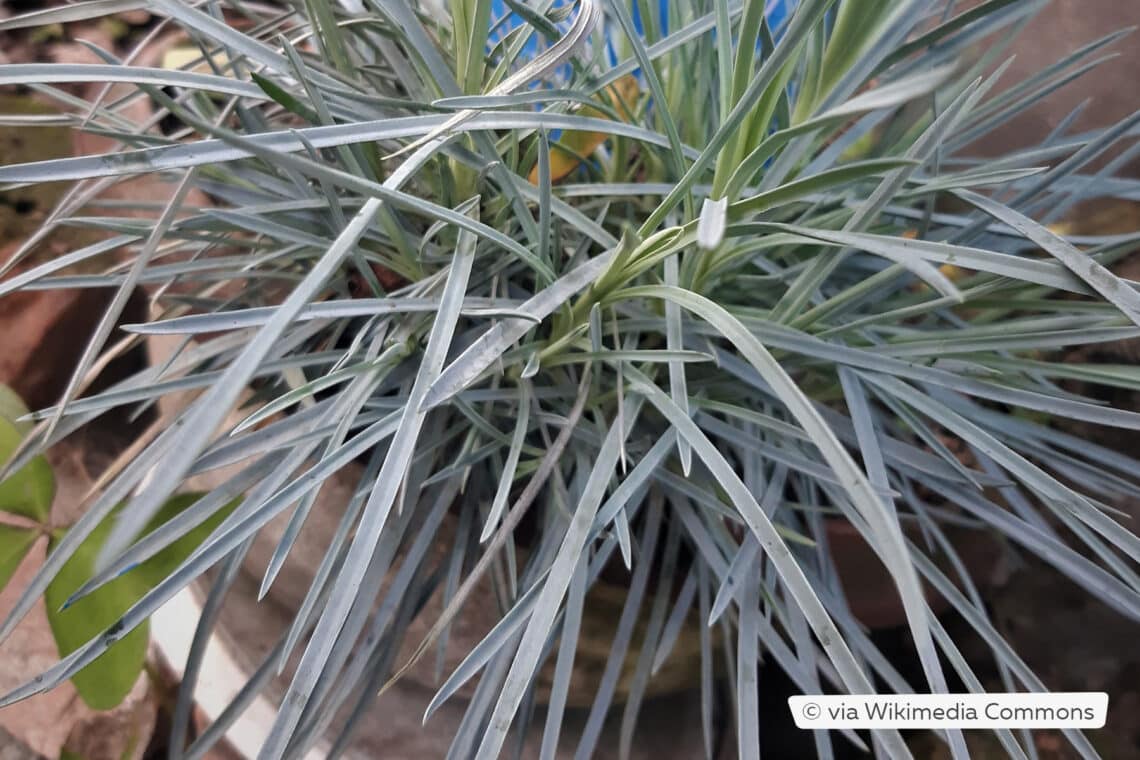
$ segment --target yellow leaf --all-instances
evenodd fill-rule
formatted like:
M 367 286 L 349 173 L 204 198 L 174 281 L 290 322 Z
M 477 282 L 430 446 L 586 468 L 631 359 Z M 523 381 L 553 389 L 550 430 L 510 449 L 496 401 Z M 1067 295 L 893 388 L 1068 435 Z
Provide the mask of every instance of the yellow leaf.
M 966 275 L 968 271 L 952 264 L 943 264 L 938 267 L 939 271 L 945 276 L 952 281 L 957 281 Z M 907 239 L 917 239 L 918 233 L 917 229 L 911 228 L 900 233 L 900 237 Z M 930 288 L 925 282 L 914 282 L 910 288 L 913 291 L 917 291 Z
M 205 74 L 212 74 L 213 70 L 206 61 L 202 60 L 202 52 L 196 45 L 187 44 L 174 46 L 166 50 L 161 60 L 161 67 L 170 70 L 185 70 Z M 215 64 L 224 70 L 229 64 L 229 60 L 225 53 L 218 53 L 213 59 Z
M 590 131 L 566 130 L 550 154 L 551 181 L 555 182 L 568 175 L 609 138 L 606 133 Z M 637 80 L 633 75 L 626 75 L 609 86 L 594 98 L 599 99 L 604 96 L 611 106 L 625 121 L 632 114 L 636 105 L 640 92 Z M 581 109 L 580 115 L 606 119 L 606 115 L 597 109 L 588 106 Z M 538 184 L 538 168 L 536 164 L 529 173 L 529 181 L 533 184 Z

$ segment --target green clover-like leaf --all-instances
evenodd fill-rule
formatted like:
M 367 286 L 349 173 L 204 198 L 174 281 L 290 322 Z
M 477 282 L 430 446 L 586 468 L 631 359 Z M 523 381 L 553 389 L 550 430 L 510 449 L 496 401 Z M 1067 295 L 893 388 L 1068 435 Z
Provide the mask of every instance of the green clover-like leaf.
M 42 523 L 47 521 L 55 491 L 54 475 L 44 456 L 38 456 L 0 482 L 0 511 L 23 516 Z M 5 464 L 16 450 L 29 428 L 28 424 L 15 421 L 28 412 L 19 397 L 6 387 L 0 384 L 0 468 Z
M 0 591 L 4 588 L 34 543 L 37 536 L 36 530 L 0 524 Z
M 34 426 L 30 421 L 17 421 L 28 414 L 29 410 L 19 395 L 8 386 L 0 384 L 0 417 L 12 421 L 22 436 L 28 434 Z
M 238 502 L 233 502 L 213 515 L 202 524 L 143 563 L 63 608 L 68 598 L 93 576 L 96 558 L 113 524 L 113 516 L 99 525 L 64 565 L 45 593 L 49 622 L 62 658 L 118 623 L 123 614 L 158 582 L 168 576 L 209 534 Z M 144 666 L 149 632 L 149 625 L 144 622 L 113 644 L 98 658 L 71 678 L 85 703 L 94 709 L 105 710 L 119 705 L 130 691 Z M 201 494 L 182 494 L 171 498 L 148 527 L 149 532 L 192 505 Z

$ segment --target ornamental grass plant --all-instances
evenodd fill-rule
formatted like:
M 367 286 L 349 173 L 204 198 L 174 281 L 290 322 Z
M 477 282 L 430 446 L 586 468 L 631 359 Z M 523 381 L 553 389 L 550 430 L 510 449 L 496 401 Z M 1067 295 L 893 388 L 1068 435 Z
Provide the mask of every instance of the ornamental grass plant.
M 500 621 L 440 683 L 428 711 L 474 685 L 450 756 L 492 758 L 512 750 L 509 734 L 541 731 L 543 759 L 571 740 L 561 730 L 591 588 L 616 574 L 623 580 L 622 619 L 642 623 L 616 626 L 576 756 L 595 755 L 602 718 L 613 709 L 626 757 L 655 673 L 696 620 L 706 753 L 723 711 L 739 758 L 759 758 L 760 662 L 778 665 L 803 693 L 982 690 L 971 663 L 930 605 L 937 599 L 983 640 L 1009 691 L 1045 688 L 993 626 L 981 583 L 961 559 L 961 533 L 1002 553 L 1035 555 L 1130 621 L 1140 618 L 1140 542 L 1121 506 L 1140 496 L 1137 460 L 1074 434 L 1071 422 L 1137 431 L 1140 414 L 1075 392 L 1071 384 L 1140 390 L 1137 367 L 1067 361 L 1071 349 L 1140 336 L 1140 292 L 1113 269 L 1136 249 L 1140 234 L 1070 236 L 1059 222 L 1096 200 L 1138 197 L 1140 184 L 1117 174 L 1137 153 L 1140 114 L 1083 134 L 1067 119 L 1041 143 L 983 161 L 972 151 L 987 135 L 1106 60 L 1122 33 L 1095 40 L 1021 82 L 1004 79 L 1011 41 L 1048 1 L 879 0 L 443 1 L 383 0 L 89 0 L 0 21 L 4 31 L 146 8 L 159 20 L 151 36 L 179 28 L 198 51 L 178 68 L 146 66 L 93 47 L 104 63 L 0 65 L 0 84 L 25 86 L 56 100 L 70 125 L 120 142 L 114 152 L 0 167 L 0 185 L 72 183 L 41 229 L 3 263 L 0 296 L 24 288 L 101 287 L 114 293 L 58 404 L 24 418 L 37 422 L 6 463 L 10 474 L 109 410 L 147 410 L 178 394 L 54 544 L 0 629 L 4 639 L 75 556 L 90 556 L 90 572 L 58 606 L 80 602 L 135 572 L 141 586 L 121 613 L 0 704 L 27 698 L 78 675 L 195 580 L 220 601 L 258 531 L 284 513 L 289 524 L 264 572 L 263 594 L 304 532 L 323 484 L 353 462 L 361 466 L 336 534 L 292 624 L 261 670 L 300 657 L 261 758 L 300 757 L 324 735 L 342 749 L 362 713 L 419 658 L 433 657 L 486 583 Z M 875 645 L 848 602 L 829 537 L 836 524 L 853 529 L 887 572 L 923 676 L 908 683 Z M 177 339 L 171 357 L 96 393 L 86 390 L 108 358 L 157 335 Z M 853 741 L 896 759 L 911 754 L 897 730 L 815 734 L 820 758 Z M 65 224 L 99 232 L 98 241 L 26 266 L 42 239 Z M 174 756 L 199 756 L 222 730 L 184 746 L 196 685 L 186 680 L 175 715 Z M 107 188 L 141 174 L 166 180 L 169 198 L 103 202 Z M 239 464 L 215 490 L 169 507 L 190 476 Z M 123 307 L 139 288 L 149 296 L 155 319 L 118 328 Z M 1035 756 L 1029 734 L 1001 729 L 994 734 L 1010 757 Z M 64 83 L 108 83 L 97 99 L 76 99 Z M 1079 755 L 1098 756 L 1081 731 L 1065 732 Z M 945 732 L 951 757 L 968 756 L 961 732 Z M 209 604 L 194 636 L 204 643 L 216 621 Z M 154 108 L 142 124 L 123 115 L 142 99 Z M 428 636 L 408 641 L 412 620 L 429 620 Z M 634 675 L 619 693 L 614 680 L 628 661 Z M 731 683 L 727 703 L 713 698 L 718 679 Z M 246 699 L 268 683 L 255 674 Z

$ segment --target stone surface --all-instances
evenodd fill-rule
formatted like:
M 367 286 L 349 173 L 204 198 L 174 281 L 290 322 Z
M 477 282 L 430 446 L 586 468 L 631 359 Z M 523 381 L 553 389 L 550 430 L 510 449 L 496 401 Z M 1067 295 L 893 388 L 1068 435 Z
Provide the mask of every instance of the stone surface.
M 30 749 L 18 738 L 4 729 L 0 727 L 0 760 L 41 760 L 42 756 Z
M 1132 114 L 1139 106 L 1135 85 L 1140 66 L 1140 39 L 1135 31 L 1111 47 L 1094 54 L 1093 59 L 1109 53 L 1117 56 L 1077 80 L 1054 92 L 1046 99 L 975 143 L 970 150 L 983 155 L 994 156 L 1042 141 L 1075 108 L 1087 100 L 1087 106 L 1068 131 L 1072 134 L 1108 125 Z M 1025 29 L 1012 45 L 1006 57 L 1015 56 L 1012 64 L 999 83 L 998 91 L 1035 74 L 1062 57 L 1103 36 L 1140 23 L 1140 3 L 1133 0 L 1053 0 Z M 1140 162 L 1133 162 L 1132 171 L 1140 170 Z M 970 5 L 977 5 L 979 0 L 971 0 Z

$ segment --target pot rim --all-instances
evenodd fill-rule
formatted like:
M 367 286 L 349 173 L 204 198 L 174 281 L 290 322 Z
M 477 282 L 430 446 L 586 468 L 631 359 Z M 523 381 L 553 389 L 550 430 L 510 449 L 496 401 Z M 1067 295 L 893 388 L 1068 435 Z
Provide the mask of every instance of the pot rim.
M 194 695 L 196 707 L 202 711 L 210 722 L 216 721 L 245 684 L 250 672 L 240 664 L 240 660 L 220 635 L 212 632 L 205 649 Z M 183 678 L 196 627 L 186 623 L 200 619 L 203 608 L 192 587 L 184 587 L 150 617 L 151 639 L 163 660 L 179 681 Z M 239 756 L 253 760 L 270 735 L 277 712 L 277 704 L 263 693 L 256 696 L 249 706 L 240 714 L 224 735 L 224 740 Z M 324 760 L 332 748 L 323 736 L 304 756 L 305 760 Z M 358 754 L 350 752 L 346 756 L 355 760 L 362 760 Z

